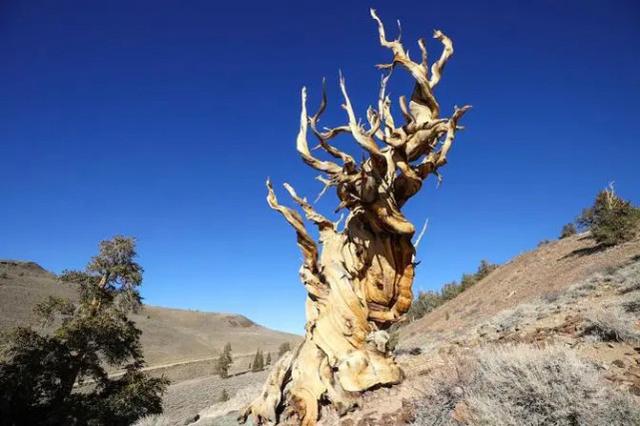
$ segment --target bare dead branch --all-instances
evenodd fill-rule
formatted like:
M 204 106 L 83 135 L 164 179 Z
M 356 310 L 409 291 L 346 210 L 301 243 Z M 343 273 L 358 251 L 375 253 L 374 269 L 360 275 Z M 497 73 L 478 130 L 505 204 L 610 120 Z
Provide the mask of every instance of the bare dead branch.
M 447 159 L 447 155 L 455 138 L 455 134 L 458 128 L 457 124 L 459 120 L 471 107 L 470 105 L 466 105 L 461 108 L 455 108 L 454 114 L 452 116 L 449 120 L 447 126 L 447 132 L 445 140 L 440 151 L 439 152 L 438 159 L 436 164 L 436 168 L 446 164 Z
M 371 8 L 370 12 L 372 17 L 377 23 L 380 43 L 382 46 L 390 49 L 394 55 L 392 63 L 380 66 L 378 67 L 384 69 L 393 68 L 396 63 L 402 65 L 413 77 L 417 81 L 411 99 L 412 103 L 411 107 L 413 116 L 421 122 L 430 120 L 432 118 L 437 118 L 439 111 L 439 105 L 432 92 L 428 77 L 428 69 L 426 63 L 419 64 L 412 61 L 402 45 L 398 39 L 391 41 L 387 40 L 383 23 L 377 15 L 375 10 Z M 426 59 L 426 46 L 423 52 L 423 63 Z
M 458 122 L 460 119 L 471 107 L 470 105 L 466 105 L 461 108 L 456 107 L 453 114 L 446 124 L 446 135 L 441 147 L 440 150 L 432 152 L 416 167 L 416 172 L 423 180 L 431 173 L 437 173 L 437 169 L 447 163 L 447 156 L 450 149 L 455 138 L 456 131 L 459 129 Z
M 429 81 L 429 85 L 433 88 L 438 84 L 442 76 L 442 72 L 447 62 L 451 57 L 454 53 L 453 46 L 451 39 L 449 38 L 439 30 L 434 31 L 434 39 L 438 39 L 443 45 L 443 51 L 440 58 L 432 65 L 431 70 L 431 77 Z
M 300 119 L 300 129 L 297 137 L 296 144 L 297 149 L 305 163 L 314 169 L 319 170 L 331 175 L 339 174 L 343 168 L 332 162 L 326 161 L 322 161 L 312 156 L 308 146 L 307 137 L 307 124 L 308 120 L 306 106 L 306 87 L 302 87 L 301 96 L 302 103 Z
M 304 225 L 302 217 L 294 210 L 279 204 L 271 183 L 268 179 L 266 185 L 268 190 L 267 201 L 270 207 L 282 214 L 286 221 L 295 229 L 297 236 L 299 245 L 303 255 L 305 263 L 313 264 L 313 268 L 314 270 L 318 252 L 316 244 L 312 237 L 309 235 Z
M 412 125 L 410 124 L 415 123 L 415 119 L 408 108 L 407 107 L 406 100 L 405 96 L 400 96 L 399 99 L 399 103 L 401 111 L 404 117 L 407 124 L 408 125 Z
M 333 223 L 319 213 L 315 211 L 305 198 L 299 197 L 293 187 L 287 183 L 282 184 L 297 204 L 301 207 L 305 214 L 307 218 L 318 226 L 321 231 L 328 229 L 333 230 Z
M 422 228 L 416 240 L 415 239 L 414 248 L 417 250 L 420 243 L 428 227 L 428 225 L 429 219 L 427 218 L 424 223 Z
M 324 132 L 320 132 L 317 127 L 320 117 L 326 109 L 327 104 L 326 83 L 325 79 L 322 80 L 322 96 L 320 105 L 318 111 L 313 116 L 309 117 L 309 124 L 321 147 L 327 152 L 335 158 L 342 160 L 345 165 L 349 165 L 348 168 L 356 163 L 354 160 L 349 154 L 343 152 L 329 144 L 329 140 L 342 133 L 349 133 L 350 129 L 349 126 L 341 126 L 330 129 Z
M 421 56 L 422 58 L 421 65 L 425 67 L 426 69 L 428 66 L 428 55 L 427 53 L 426 44 L 423 38 L 418 39 L 418 44 L 421 51 Z
M 358 144 L 372 155 L 381 155 L 380 151 L 372 135 L 376 133 L 380 126 L 380 118 L 378 117 L 369 132 L 365 132 L 357 120 L 350 100 L 346 88 L 346 83 L 343 75 L 341 73 L 339 79 L 340 83 L 340 87 L 345 101 L 343 107 L 347 113 L 349 121 L 349 127 L 352 135 Z

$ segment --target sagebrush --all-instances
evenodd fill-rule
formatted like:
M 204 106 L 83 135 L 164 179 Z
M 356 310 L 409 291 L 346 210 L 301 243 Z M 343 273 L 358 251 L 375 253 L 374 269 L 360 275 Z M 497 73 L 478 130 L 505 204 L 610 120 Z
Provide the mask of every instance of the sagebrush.
M 596 367 L 582 360 L 569 350 L 557 347 L 538 348 L 527 345 L 517 346 L 491 347 L 477 350 L 471 355 L 459 358 L 450 369 L 432 378 L 423 398 L 417 402 L 415 425 L 516 425 L 520 426 L 547 425 L 571 426 L 578 425 L 640 425 L 640 405 L 628 394 L 610 387 L 599 374 Z

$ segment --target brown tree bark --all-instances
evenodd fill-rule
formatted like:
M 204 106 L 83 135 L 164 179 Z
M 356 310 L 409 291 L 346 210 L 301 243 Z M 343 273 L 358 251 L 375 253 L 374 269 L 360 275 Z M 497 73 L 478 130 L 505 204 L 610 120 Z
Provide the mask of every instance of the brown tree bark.
M 425 40 L 418 40 L 421 62 L 412 61 L 399 39 L 387 41 L 384 25 L 372 9 L 371 16 L 376 21 L 381 45 L 393 53 L 392 63 L 377 66 L 386 73 L 382 78 L 377 107 L 367 109 L 368 128 L 357 120 L 342 75 L 340 82 L 348 123 L 332 129 L 318 130 L 318 122 L 327 104 L 325 91 L 318 112 L 309 117 L 306 110 L 306 89 L 302 88 L 302 105 L 297 150 L 306 164 L 324 174 L 318 178 L 327 188 L 335 187 L 340 203 L 337 210 L 347 209 L 348 215 L 342 227 L 315 211 L 307 200 L 298 196 L 292 187 L 285 183 L 286 189 L 309 221 L 318 227 L 321 251 L 306 229 L 301 216 L 296 210 L 280 205 L 269 181 L 267 200 L 271 208 L 281 213 L 296 232 L 303 259 L 300 276 L 307 291 L 305 340 L 297 349 L 284 355 L 274 366 L 261 394 L 241 415 L 241 421 L 251 416 L 256 424 L 317 424 L 320 403 L 332 404 L 341 414 L 352 408 L 361 392 L 374 387 L 399 383 L 404 376 L 387 346 L 389 336 L 385 330 L 400 319 L 412 304 L 412 286 L 415 270 L 414 227 L 400 211 L 405 202 L 418 192 L 428 175 L 435 175 L 440 181 L 439 168 L 446 164 L 447 156 L 459 126 L 457 122 L 470 107 L 455 108 L 450 118 L 440 118 L 440 107 L 434 95 L 434 89 L 441 79 L 443 69 L 453 53 L 452 41 L 439 30 L 433 36 L 444 45 L 441 57 L 428 68 Z M 398 100 L 405 123 L 397 126 L 391 113 L 391 102 L 385 88 L 395 67 L 405 68 L 416 81 L 408 107 L 403 96 Z M 330 144 L 331 140 L 341 134 L 348 134 L 368 154 L 361 162 Z M 313 155 L 306 140 L 309 127 L 322 149 L 336 161 L 322 160 Z

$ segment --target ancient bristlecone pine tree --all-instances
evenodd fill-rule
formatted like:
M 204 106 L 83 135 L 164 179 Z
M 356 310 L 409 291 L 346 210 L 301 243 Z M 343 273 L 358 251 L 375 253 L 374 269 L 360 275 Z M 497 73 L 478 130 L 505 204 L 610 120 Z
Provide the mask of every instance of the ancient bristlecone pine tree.
M 384 330 L 401 318 L 411 305 L 415 264 L 414 227 L 401 212 L 403 205 L 420 190 L 425 179 L 431 174 L 440 179 L 439 168 L 446 164 L 448 154 L 459 126 L 458 121 L 470 107 L 455 108 L 450 118 L 442 118 L 434 90 L 441 78 L 443 69 L 453 53 L 452 41 L 439 30 L 433 35 L 444 47 L 442 54 L 428 69 L 426 43 L 419 39 L 420 61 L 413 61 L 399 39 L 388 41 L 383 24 L 372 9 L 370 14 L 377 23 L 380 43 L 394 54 L 391 63 L 377 66 L 386 72 L 382 78 L 377 107 L 367 109 L 368 127 L 359 122 L 348 95 L 344 78 L 339 78 L 348 124 L 330 129 L 319 130 L 318 121 L 326 106 L 326 96 L 324 92 L 318 112 L 308 117 L 306 107 L 306 90 L 302 88 L 302 109 L 296 147 L 304 162 L 325 175 L 318 178 L 328 187 L 335 187 L 340 203 L 337 210 L 347 209 L 349 213 L 342 229 L 319 213 L 289 185 L 284 186 L 309 220 L 318 227 L 322 252 L 306 229 L 301 216 L 294 210 L 279 204 L 269 181 L 267 201 L 272 208 L 280 212 L 297 233 L 297 241 L 303 255 L 300 277 L 308 293 L 306 304 L 306 336 L 301 346 L 283 356 L 274 366 L 261 394 L 242 414 L 241 420 L 251 416 L 256 424 L 292 424 L 315 425 L 319 414 L 319 404 L 332 404 L 341 414 L 353 407 L 360 393 L 375 386 L 396 384 L 402 380 L 403 374 L 387 347 L 388 334 Z M 398 99 L 404 122 L 397 125 L 391 113 L 391 101 L 385 92 L 392 71 L 398 66 L 408 71 L 416 82 L 408 107 L 404 96 Z M 367 154 L 361 162 L 330 144 L 332 138 L 347 133 Z M 319 147 L 336 160 L 321 161 L 310 150 L 307 139 L 308 128 L 319 142 Z

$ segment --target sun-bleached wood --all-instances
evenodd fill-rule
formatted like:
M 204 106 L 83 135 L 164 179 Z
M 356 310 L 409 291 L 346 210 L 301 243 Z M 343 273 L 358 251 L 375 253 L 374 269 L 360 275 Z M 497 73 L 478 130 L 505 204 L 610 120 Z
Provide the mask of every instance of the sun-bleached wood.
M 399 39 L 387 40 L 384 25 L 373 9 L 370 13 L 377 25 L 380 44 L 393 53 L 392 62 L 378 66 L 385 74 L 382 78 L 376 107 L 369 107 L 366 113 L 368 128 L 359 121 L 348 93 L 345 77 L 340 75 L 339 84 L 347 117 L 347 124 L 319 131 L 318 122 L 328 103 L 323 83 L 322 101 L 317 112 L 309 117 L 306 105 L 306 87 L 301 92 L 302 105 L 296 147 L 304 163 L 324 174 L 318 178 L 325 186 L 321 194 L 333 186 L 339 199 L 338 210 L 347 209 L 348 215 L 342 228 L 319 213 L 287 183 L 284 187 L 308 220 L 318 228 L 321 249 L 306 229 L 303 217 L 295 210 L 280 204 L 269 180 L 267 202 L 294 228 L 303 257 L 300 276 L 307 291 L 305 340 L 296 350 L 283 356 L 274 366 L 260 396 L 242 412 L 241 421 L 251 417 L 255 424 L 317 424 L 320 403 L 331 404 L 342 414 L 354 407 L 361 392 L 374 387 L 399 383 L 404 376 L 388 347 L 389 336 L 385 330 L 398 321 L 411 305 L 415 266 L 414 227 L 400 211 L 404 204 L 421 189 L 424 180 L 431 174 L 440 179 L 439 168 L 445 165 L 462 116 L 470 107 L 456 108 L 449 118 L 440 118 L 440 106 L 433 91 L 441 80 L 444 68 L 453 53 L 453 42 L 439 30 L 433 36 L 443 44 L 442 55 L 429 68 L 425 40 L 419 40 L 420 62 L 414 62 Z M 397 125 L 391 111 L 391 101 L 386 92 L 391 73 L 398 67 L 406 70 L 416 82 L 408 106 L 405 97 L 400 96 L 399 105 L 405 123 Z M 330 143 L 335 137 L 347 133 L 366 154 L 360 162 Z M 318 147 L 333 159 L 321 161 L 309 147 L 307 139 L 309 128 L 319 143 Z

